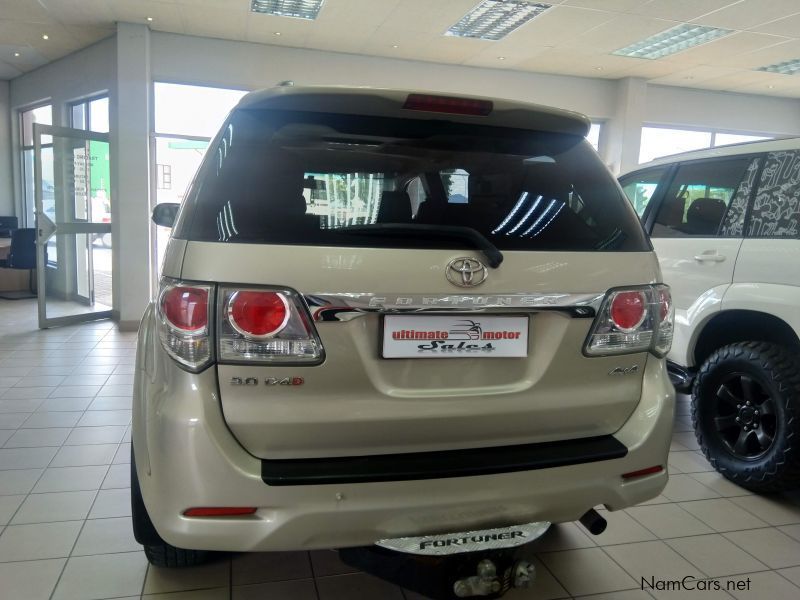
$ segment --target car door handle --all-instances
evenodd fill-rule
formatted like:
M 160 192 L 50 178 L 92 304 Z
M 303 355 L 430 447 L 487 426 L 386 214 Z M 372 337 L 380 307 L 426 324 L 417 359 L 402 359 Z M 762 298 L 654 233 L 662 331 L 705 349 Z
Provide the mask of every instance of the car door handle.
M 699 262 L 722 262 L 727 259 L 725 256 L 717 253 L 702 253 L 704 254 L 695 255 L 694 259 Z

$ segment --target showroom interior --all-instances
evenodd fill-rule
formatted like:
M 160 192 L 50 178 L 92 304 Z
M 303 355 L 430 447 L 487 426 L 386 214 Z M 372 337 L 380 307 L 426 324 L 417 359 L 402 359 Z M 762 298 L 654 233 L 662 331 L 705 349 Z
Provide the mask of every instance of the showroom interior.
M 150 565 L 131 527 L 131 448 L 137 336 L 143 313 L 158 296 L 162 269 L 175 269 L 175 260 L 164 260 L 171 229 L 150 219 L 157 203 L 182 203 L 197 170 L 231 110 L 250 92 L 274 87 L 339 86 L 401 90 L 451 98 L 472 97 L 549 106 L 586 115 L 586 139 L 613 178 L 675 153 L 708 150 L 703 159 L 730 145 L 800 137 L 800 17 L 798 0 L 277 0 L 0 0 L 0 260 L 13 255 L 21 262 L 0 267 L 0 599 L 102 600 L 111 598 L 320 600 L 423 599 L 425 594 L 347 563 L 332 549 L 319 548 L 260 552 L 217 552 L 207 563 L 175 570 Z M 577 520 L 555 524 L 531 545 L 532 584 L 506 597 L 524 599 L 800 598 L 800 492 L 759 493 L 728 480 L 705 458 L 695 433 L 689 392 L 676 393 L 666 487 L 653 498 L 617 511 L 596 507 L 609 526 L 597 536 Z M 350 292 L 403 292 L 405 270 L 390 268 L 385 283 Z M 661 589 L 653 579 L 721 582 L 722 588 Z M 61 201 L 83 197 L 83 214 L 65 218 Z M 464 20 L 480 8 L 491 25 Z M 14 245 L 28 231 L 29 248 Z

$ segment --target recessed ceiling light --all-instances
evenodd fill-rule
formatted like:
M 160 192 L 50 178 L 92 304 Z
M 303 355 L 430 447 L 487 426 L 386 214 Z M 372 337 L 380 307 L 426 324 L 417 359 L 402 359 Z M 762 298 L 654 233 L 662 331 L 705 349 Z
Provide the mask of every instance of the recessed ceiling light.
M 152 22 L 154 20 L 153 17 L 148 17 L 150 16 L 146 17 L 146 19 L 148 22 Z
M 596 69 L 594 70 L 598 71 L 602 71 L 603 69 L 604 68 L 599 66 L 594 68 Z
M 622 56 L 655 60 L 717 39 L 731 34 L 732 30 L 688 24 L 682 24 L 615 51 L 611 54 Z
M 14 52 L 14 56 L 17 57 L 21 56 L 20 55 L 20 53 L 18 52 Z
M 694 78 L 694 76 L 684 76 L 683 79 L 686 80 L 693 80 Z
M 395 44 L 391 46 L 393 47 L 392 48 L 396 49 L 399 48 L 399 45 Z
M 498 56 L 498 60 L 502 60 L 501 61 L 506 59 L 506 57 L 504 56 Z
M 767 72 L 790 75 L 796 74 L 800 72 L 800 59 L 795 59 L 791 60 L 764 66 L 759 68 L 756 70 Z
M 274 32 L 275 37 L 276 36 L 280 36 L 282 35 L 281 32 Z
M 324 0 L 251 0 L 251 12 L 267 14 L 277 16 L 291 17 L 312 20 L 316 19 L 319 13 Z
M 49 39 L 49 35 L 45 34 L 43 34 L 42 37 L 43 40 L 47 40 Z
M 773 85 L 768 85 L 767 88 L 769 89 L 773 89 L 776 87 Z
M 492 40 L 499 40 L 548 9 L 552 5 L 526 0 L 484 0 L 446 31 L 445 35 Z

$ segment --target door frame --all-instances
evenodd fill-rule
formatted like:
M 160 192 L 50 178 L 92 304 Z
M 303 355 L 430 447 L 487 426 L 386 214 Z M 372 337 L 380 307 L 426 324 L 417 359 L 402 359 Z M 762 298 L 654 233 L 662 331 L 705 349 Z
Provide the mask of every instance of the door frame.
M 36 232 L 37 278 L 38 313 L 38 324 L 41 329 L 103 319 L 112 317 L 112 310 L 56 317 L 47 317 L 46 304 L 47 300 L 46 287 L 46 246 L 49 239 L 56 234 L 56 230 L 45 239 L 41 221 L 42 216 L 49 219 L 43 212 L 42 160 L 42 144 L 41 139 L 43 135 L 87 141 L 95 141 L 110 143 L 109 134 L 49 125 L 33 123 L 34 156 L 34 176 Z M 111 233 L 111 223 L 87 223 L 68 223 L 59 225 L 57 231 L 64 234 L 78 234 Z M 55 142 L 53 142 L 54 162 L 55 166 Z

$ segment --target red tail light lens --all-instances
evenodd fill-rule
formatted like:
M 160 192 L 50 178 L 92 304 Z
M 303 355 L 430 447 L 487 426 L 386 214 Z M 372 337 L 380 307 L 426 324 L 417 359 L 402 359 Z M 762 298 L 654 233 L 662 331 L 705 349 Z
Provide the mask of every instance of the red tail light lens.
M 174 328 L 184 332 L 196 332 L 206 327 L 208 323 L 208 293 L 206 289 L 183 286 L 176 286 L 169 289 L 162 295 L 161 302 L 162 313 Z
M 641 325 L 647 313 L 647 300 L 644 293 L 639 291 L 625 291 L 616 293 L 611 303 L 610 310 L 610 315 L 613 322 L 619 329 L 625 332 L 633 331 Z
M 622 473 L 622 478 L 627 480 L 661 472 L 663 471 L 663 467 L 660 465 L 656 465 L 643 469 L 623 474 Z
M 184 512 L 184 516 L 193 517 L 218 517 L 241 516 L 252 515 L 257 511 L 256 507 L 196 507 L 185 510 Z
M 493 102 L 486 100 L 419 94 L 410 94 L 402 108 L 409 110 L 455 114 L 464 115 L 485 116 L 489 115 L 493 109 Z
M 289 307 L 285 297 L 274 292 L 246 291 L 239 291 L 234 293 L 228 304 L 228 315 L 230 322 L 234 329 L 246 337 L 259 339 L 273 336 L 285 327 L 289 318 Z

